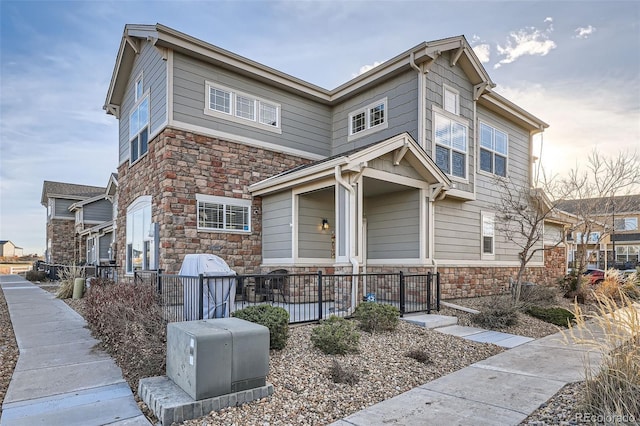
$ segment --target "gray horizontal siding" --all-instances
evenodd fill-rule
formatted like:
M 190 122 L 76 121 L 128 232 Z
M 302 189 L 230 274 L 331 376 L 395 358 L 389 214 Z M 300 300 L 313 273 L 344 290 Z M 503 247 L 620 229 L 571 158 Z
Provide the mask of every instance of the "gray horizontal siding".
M 332 154 L 338 154 L 389 138 L 403 132 L 409 133 L 417 141 L 417 107 L 418 103 L 417 88 L 417 72 L 409 71 L 376 86 L 372 89 L 364 92 L 334 107 L 333 112 L 333 139 Z M 381 99 L 387 98 L 387 112 L 388 128 L 348 141 L 349 122 L 348 117 L 350 113 Z
M 108 221 L 112 219 L 112 215 L 113 211 L 112 203 L 108 200 L 104 199 L 83 206 L 83 221 Z
M 368 162 L 368 167 L 372 169 L 378 170 L 418 180 L 425 180 L 406 159 L 402 160 L 399 165 L 395 165 L 393 161 L 394 153 L 389 153 Z
M 367 220 L 367 259 L 413 259 L 419 257 L 419 190 L 409 190 L 376 197 L 366 198 L 364 210 Z
M 75 213 L 68 210 L 71 205 L 79 200 L 72 200 L 66 199 L 56 198 L 54 203 L 55 205 L 55 211 L 54 215 L 60 217 L 75 217 Z
M 481 253 L 481 212 L 495 212 L 495 207 L 491 207 L 488 203 L 482 203 L 478 201 L 466 202 L 446 199 L 435 203 L 434 232 L 434 251 L 436 260 L 447 260 L 462 261 L 467 260 L 478 261 L 482 260 Z M 498 223 L 495 223 L 495 251 L 494 260 L 511 262 L 518 261 L 519 244 L 507 240 Z M 538 261 L 542 259 L 540 253 L 532 261 Z
M 428 154 L 435 160 L 433 156 L 434 139 L 433 128 L 433 105 L 444 110 L 443 97 L 443 89 L 444 85 L 459 91 L 460 107 L 460 116 L 469 121 L 468 134 L 468 151 L 467 155 L 469 184 L 457 182 L 457 189 L 473 193 L 475 162 L 475 147 L 473 113 L 473 86 L 469 81 L 466 75 L 459 65 L 450 67 L 450 52 L 445 52 L 437 58 L 430 71 L 426 76 L 426 86 L 425 94 L 426 98 L 425 131 L 426 144 L 425 148 Z
M 113 235 L 110 231 L 110 233 L 105 234 L 99 238 L 99 242 L 98 247 L 99 247 L 99 251 L 98 260 L 104 260 L 109 259 L 109 249 L 112 241 Z
M 292 258 L 292 229 L 290 225 L 292 218 L 292 212 L 291 191 L 285 191 L 279 193 L 263 197 L 262 202 L 262 244 L 263 258 Z
M 329 155 L 330 147 L 331 112 L 328 106 L 322 105 L 284 91 L 230 72 L 179 53 L 175 53 L 173 85 L 174 93 L 174 119 L 185 123 L 262 141 L 324 156 Z M 205 104 L 207 99 L 206 80 L 232 89 L 276 103 L 281 104 L 281 126 L 282 134 L 278 134 L 252 126 L 238 123 L 204 114 Z
M 508 178 L 517 185 L 523 187 L 529 187 L 528 179 L 529 169 L 531 166 L 529 146 L 529 134 L 526 130 L 519 127 L 483 107 L 478 105 L 477 115 L 479 120 L 508 134 L 508 149 L 507 170 Z M 493 201 L 498 194 L 494 178 L 482 173 L 478 174 L 477 196 L 479 200 L 484 200 L 488 202 Z
M 119 161 L 123 162 L 129 158 L 129 116 L 135 104 L 135 97 L 134 88 L 136 80 L 142 71 L 143 75 L 143 87 L 145 92 L 149 89 L 150 103 L 150 135 L 156 132 L 167 121 L 166 112 L 167 103 L 166 84 L 166 64 L 159 52 L 150 42 L 141 42 L 141 52 L 135 57 L 133 68 L 128 81 L 124 98 L 120 109 L 119 132 Z
M 333 188 L 324 190 L 308 194 L 303 194 L 299 196 L 298 207 L 298 256 L 302 258 L 332 258 L 332 235 L 335 228 L 335 192 Z M 328 220 L 330 226 L 330 230 L 322 230 L 321 225 L 324 218 Z

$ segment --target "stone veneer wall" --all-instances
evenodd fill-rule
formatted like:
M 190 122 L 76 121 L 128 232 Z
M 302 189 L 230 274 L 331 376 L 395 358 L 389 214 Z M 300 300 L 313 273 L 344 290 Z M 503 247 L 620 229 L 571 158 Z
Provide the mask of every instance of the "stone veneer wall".
M 72 264 L 78 260 L 75 254 L 75 220 L 51 219 L 47 224 L 47 243 L 50 238 L 51 240 L 51 262 L 59 264 Z
M 119 273 L 121 277 L 125 277 L 126 247 L 126 209 L 139 196 L 152 195 L 152 221 L 159 223 L 160 250 L 159 267 L 169 273 L 178 273 L 185 254 L 196 253 L 213 253 L 220 256 L 238 273 L 251 273 L 257 271 L 261 263 L 261 243 L 262 209 L 260 197 L 253 198 L 251 213 L 252 233 L 248 234 L 197 231 L 196 193 L 242 199 L 252 199 L 247 186 L 310 161 L 299 157 L 174 129 L 168 127 L 150 142 L 148 153 L 132 166 L 126 162 L 118 168 L 118 209 L 119 225 L 117 229 L 117 262 L 121 267 Z

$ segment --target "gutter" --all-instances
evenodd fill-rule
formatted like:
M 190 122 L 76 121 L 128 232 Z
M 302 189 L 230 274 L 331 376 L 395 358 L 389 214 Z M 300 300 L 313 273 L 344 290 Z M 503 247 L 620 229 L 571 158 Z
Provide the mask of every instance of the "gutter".
M 359 271 L 359 264 L 357 259 L 355 256 L 355 239 L 349 234 L 349 259 L 352 266 L 352 272 L 353 276 L 351 292 L 351 307 L 347 310 L 346 315 L 351 315 L 354 311 L 356 307 L 358 284 L 358 279 L 357 275 Z M 335 179 L 337 183 L 345 188 L 349 192 L 351 200 L 356 198 L 356 193 L 353 185 L 346 181 L 342 176 L 341 166 L 335 166 Z M 350 233 L 354 233 L 355 227 L 355 218 L 353 214 L 349 214 L 349 223 Z
M 421 68 L 416 65 L 415 60 L 415 55 L 414 51 L 411 51 L 409 61 L 410 66 L 417 71 L 418 75 L 418 104 L 417 113 L 418 117 L 417 121 L 418 129 L 418 143 L 422 148 L 426 148 L 424 146 L 424 84 L 425 86 L 424 78 L 424 74 L 421 69 Z

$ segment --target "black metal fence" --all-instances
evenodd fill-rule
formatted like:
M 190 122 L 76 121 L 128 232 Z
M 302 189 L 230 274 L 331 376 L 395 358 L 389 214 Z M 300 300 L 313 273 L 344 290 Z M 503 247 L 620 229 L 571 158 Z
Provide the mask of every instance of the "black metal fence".
M 53 264 L 46 263 L 41 261 L 37 261 L 35 266 L 37 271 L 44 271 L 47 279 L 54 281 L 59 281 L 62 277 L 62 272 L 64 268 L 83 268 L 85 277 L 97 277 L 109 279 L 116 281 L 117 279 L 117 265 L 75 265 Z
M 397 273 L 377 274 L 325 274 L 321 273 L 291 274 L 281 270 L 266 274 L 223 276 L 186 276 L 166 274 L 161 271 L 135 271 L 134 283 L 148 283 L 155 286 L 165 318 L 169 322 L 210 318 L 228 317 L 231 312 L 250 306 L 265 304 L 282 307 L 290 313 L 290 323 L 314 322 L 333 315 L 348 317 L 352 315 L 360 301 L 369 301 L 396 306 L 402 315 L 413 312 L 428 312 L 440 309 L 440 273 L 412 274 Z

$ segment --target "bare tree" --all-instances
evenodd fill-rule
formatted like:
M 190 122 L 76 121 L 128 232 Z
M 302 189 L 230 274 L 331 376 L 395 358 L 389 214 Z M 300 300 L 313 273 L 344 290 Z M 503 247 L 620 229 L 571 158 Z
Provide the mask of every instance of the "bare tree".
M 589 253 L 588 246 L 592 245 L 595 252 L 606 235 L 615 229 L 615 211 L 621 212 L 627 210 L 632 199 L 628 195 L 634 191 L 640 192 L 640 158 L 637 153 L 621 152 L 614 156 L 608 157 L 595 150 L 590 153 L 584 170 L 577 167 L 571 170 L 566 178 L 561 181 L 567 199 L 560 204 L 560 208 L 574 215 L 577 223 L 572 227 L 575 232 L 577 252 L 574 261 L 578 274 L 582 274 L 587 266 Z
M 553 245 L 544 246 L 544 223 L 550 221 L 561 221 L 562 214 L 557 207 L 559 201 L 551 198 L 549 194 L 556 195 L 561 193 L 561 189 L 554 184 L 555 178 L 547 179 L 544 175 L 534 189 L 527 184 L 519 184 L 507 179 L 497 179 L 496 184 L 500 189 L 500 199 L 494 206 L 496 213 L 495 227 L 506 240 L 518 247 L 518 253 L 519 267 L 512 294 L 514 305 L 519 303 L 524 275 L 527 266 L 537 253 L 554 248 L 563 242 L 563 238 L 558 239 Z

